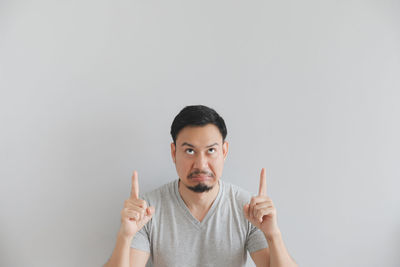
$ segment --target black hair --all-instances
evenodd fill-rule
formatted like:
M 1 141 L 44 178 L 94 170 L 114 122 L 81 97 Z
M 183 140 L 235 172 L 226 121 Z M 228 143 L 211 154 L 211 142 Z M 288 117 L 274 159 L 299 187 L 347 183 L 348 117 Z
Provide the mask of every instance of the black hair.
M 178 134 L 184 127 L 189 126 L 203 126 L 211 123 L 217 126 L 222 136 L 224 143 L 227 133 L 227 131 L 225 123 L 222 117 L 213 109 L 203 105 L 190 105 L 192 106 L 187 106 L 180 111 L 178 115 L 175 117 L 171 126 L 171 135 L 175 145 L 176 143 L 176 139 Z

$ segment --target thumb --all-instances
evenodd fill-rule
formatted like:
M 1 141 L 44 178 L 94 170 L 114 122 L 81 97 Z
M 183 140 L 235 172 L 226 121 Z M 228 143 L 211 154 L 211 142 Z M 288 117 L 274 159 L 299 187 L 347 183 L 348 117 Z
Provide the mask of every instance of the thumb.
M 155 207 L 153 206 L 149 206 L 151 207 L 147 207 L 146 212 L 146 214 L 143 219 L 145 224 L 151 219 L 155 211 Z
M 249 215 L 248 217 L 249 211 L 249 204 L 245 204 L 243 208 L 243 211 L 246 218 L 247 219 L 249 220 Z
M 153 215 L 155 211 L 155 207 L 153 206 L 151 206 L 146 209 L 147 213 L 148 216 L 152 216 Z

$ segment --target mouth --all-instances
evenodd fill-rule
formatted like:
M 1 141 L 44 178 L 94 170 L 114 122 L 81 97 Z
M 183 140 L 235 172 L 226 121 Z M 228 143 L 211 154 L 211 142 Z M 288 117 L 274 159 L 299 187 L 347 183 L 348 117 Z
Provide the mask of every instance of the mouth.
M 192 176 L 191 175 L 190 180 L 198 182 L 202 182 L 212 180 L 213 178 L 212 176 L 204 175 L 195 175 L 197 176 Z
M 192 181 L 195 182 L 201 182 L 210 181 L 214 179 L 214 174 L 209 170 L 196 170 L 189 174 L 187 178 Z

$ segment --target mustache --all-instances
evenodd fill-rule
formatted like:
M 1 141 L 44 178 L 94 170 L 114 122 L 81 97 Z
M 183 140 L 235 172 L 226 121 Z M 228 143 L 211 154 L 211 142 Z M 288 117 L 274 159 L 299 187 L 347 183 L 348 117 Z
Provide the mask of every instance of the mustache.
M 212 177 L 214 178 L 214 174 L 211 172 L 209 171 L 197 170 L 193 172 L 188 175 L 187 178 L 194 178 L 192 177 L 197 176 L 201 174 Z

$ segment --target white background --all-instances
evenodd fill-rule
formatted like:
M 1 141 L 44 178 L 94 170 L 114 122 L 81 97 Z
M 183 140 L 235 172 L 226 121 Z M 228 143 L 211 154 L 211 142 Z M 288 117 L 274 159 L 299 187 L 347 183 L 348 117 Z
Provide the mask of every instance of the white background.
M 0 5 L 0 202 L 0 266 L 101 266 L 111 254 L 119 224 L 123 200 L 129 196 L 132 170 L 138 170 L 141 191 L 146 192 L 178 177 L 170 156 L 170 126 L 175 115 L 187 104 L 204 104 L 215 108 L 227 122 L 230 149 L 222 178 L 257 194 L 260 168 L 267 167 L 268 193 L 276 205 L 279 225 L 287 248 L 299 265 L 310 267 L 399 266 L 400 262 L 400 181 L 400 125 L 400 1 L 326 1 L 314 0 L 294 1 L 223 0 L 187 1 L 179 0 L 159 1 L 115 0 L 31 1 L 1 0 Z

